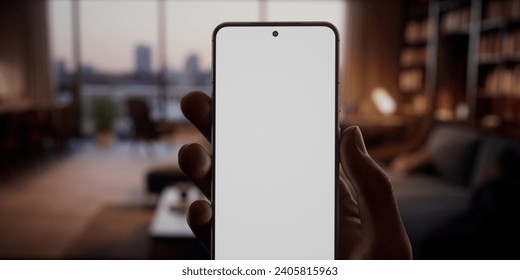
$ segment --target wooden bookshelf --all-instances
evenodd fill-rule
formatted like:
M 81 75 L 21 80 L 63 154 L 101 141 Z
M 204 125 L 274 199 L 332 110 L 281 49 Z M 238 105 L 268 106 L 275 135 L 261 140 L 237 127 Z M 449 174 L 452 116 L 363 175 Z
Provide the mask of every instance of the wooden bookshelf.
M 481 24 L 479 35 L 478 54 L 474 59 L 478 61 L 476 83 L 473 87 L 477 90 L 474 112 L 474 119 L 475 125 L 487 130 L 491 130 L 509 137 L 520 139 L 515 131 L 520 129 L 520 92 L 520 23 L 520 0 L 480 0 L 480 13 L 477 19 Z
M 428 45 L 431 41 L 429 37 L 429 32 L 430 24 L 428 12 L 428 1 L 409 1 L 405 14 L 406 18 L 404 24 L 404 28 L 400 60 L 399 88 L 402 93 L 405 108 L 413 108 L 413 104 L 414 100 L 425 95 L 427 90 L 427 77 L 426 77 L 428 61 Z
M 512 137 L 520 140 L 520 0 L 460 0 L 456 1 L 438 0 L 429 1 L 411 1 L 410 5 L 423 6 L 427 11 L 422 13 L 426 17 L 418 18 L 409 13 L 409 18 L 405 19 L 404 40 L 401 56 L 401 76 L 405 76 L 404 80 L 412 80 L 408 83 L 403 82 L 403 95 L 407 96 L 414 91 L 426 94 L 432 101 L 433 106 L 430 113 L 440 120 L 460 123 L 500 134 L 507 137 Z M 426 40 L 420 44 L 409 38 L 409 34 L 414 34 L 413 29 L 424 30 L 417 27 L 409 27 L 409 22 L 422 22 L 427 22 L 427 36 L 415 35 Z M 410 71 L 422 71 L 422 79 L 413 76 Z M 420 87 L 413 83 L 421 83 Z

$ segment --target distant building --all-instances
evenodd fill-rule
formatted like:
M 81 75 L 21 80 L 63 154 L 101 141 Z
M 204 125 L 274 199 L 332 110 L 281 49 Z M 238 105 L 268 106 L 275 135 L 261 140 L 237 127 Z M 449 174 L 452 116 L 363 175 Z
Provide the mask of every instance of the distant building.
M 142 45 L 138 45 L 136 48 L 135 53 L 135 73 L 137 77 L 147 77 L 151 76 L 151 48 L 147 46 Z
M 97 73 L 95 69 L 92 65 L 88 64 L 81 64 L 80 70 L 81 68 L 81 73 L 83 76 L 84 77 L 91 77 L 95 75 Z
M 184 82 L 183 77 L 184 79 L 184 74 L 174 69 L 168 69 L 167 72 L 167 80 L 169 84 L 178 85 L 184 85 Z
M 203 72 L 201 76 L 201 85 L 211 85 L 213 78 L 211 69 L 207 71 Z
M 197 85 L 201 84 L 201 73 L 202 75 L 199 65 L 199 58 L 196 54 L 192 54 L 187 58 L 186 62 L 185 69 L 186 80 L 189 85 Z
M 69 82 L 68 75 L 67 67 L 66 62 L 62 59 L 58 59 L 60 60 L 55 61 L 55 71 L 54 69 L 55 80 L 58 85 L 63 84 Z

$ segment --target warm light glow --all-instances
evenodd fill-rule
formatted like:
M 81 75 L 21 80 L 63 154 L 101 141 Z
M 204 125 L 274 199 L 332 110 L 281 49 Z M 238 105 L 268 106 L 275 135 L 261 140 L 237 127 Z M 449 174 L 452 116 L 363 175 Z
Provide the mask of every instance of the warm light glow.
M 379 87 L 373 90 L 371 94 L 371 97 L 379 112 L 384 115 L 390 115 L 396 112 L 396 103 L 392 96 L 390 95 L 386 89 Z
M 456 108 L 455 115 L 456 119 L 459 120 L 464 120 L 468 119 L 470 113 L 470 109 L 467 103 L 459 103 Z

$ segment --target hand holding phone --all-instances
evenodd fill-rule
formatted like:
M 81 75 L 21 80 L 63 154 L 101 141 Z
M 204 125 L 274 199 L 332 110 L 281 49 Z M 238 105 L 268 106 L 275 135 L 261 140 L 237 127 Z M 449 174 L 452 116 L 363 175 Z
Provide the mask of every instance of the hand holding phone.
M 337 222 L 338 233 L 337 238 L 337 258 L 342 259 L 411 259 L 412 255 L 410 243 L 402 223 L 392 191 L 391 185 L 382 169 L 372 160 L 366 151 L 360 129 L 355 127 L 348 127 L 341 135 L 339 146 L 339 155 L 341 168 L 339 184 L 339 216 Z M 211 155 L 199 144 L 187 144 L 179 152 L 179 164 L 182 169 L 205 195 L 207 198 L 211 198 L 211 176 L 212 172 Z M 201 92 L 190 92 L 182 99 L 181 106 L 183 113 L 209 141 L 211 141 L 212 117 L 212 102 L 210 97 Z M 211 245 L 211 228 L 213 215 L 211 205 L 203 200 L 193 202 L 188 212 L 188 223 L 195 235 L 209 252 Z M 351 194 L 346 181 L 350 182 L 356 193 Z

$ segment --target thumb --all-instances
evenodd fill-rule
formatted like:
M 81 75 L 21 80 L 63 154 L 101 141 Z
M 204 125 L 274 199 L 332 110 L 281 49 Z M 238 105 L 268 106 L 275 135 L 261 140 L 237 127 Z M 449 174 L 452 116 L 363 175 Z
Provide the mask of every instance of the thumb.
M 412 255 L 407 235 L 403 225 L 393 193 L 391 184 L 388 178 L 384 172 L 369 155 L 364 144 L 364 141 L 359 127 L 354 126 L 346 129 L 341 136 L 340 147 L 340 154 L 341 164 L 344 172 L 356 190 L 359 212 L 363 234 L 367 239 L 365 241 L 372 258 L 408 258 Z
M 196 237 L 201 243 L 208 253 L 212 251 L 210 251 L 211 245 L 211 226 L 212 212 L 211 205 L 207 201 L 199 200 L 191 204 L 188 210 L 187 217 L 187 221 L 192 231 Z

